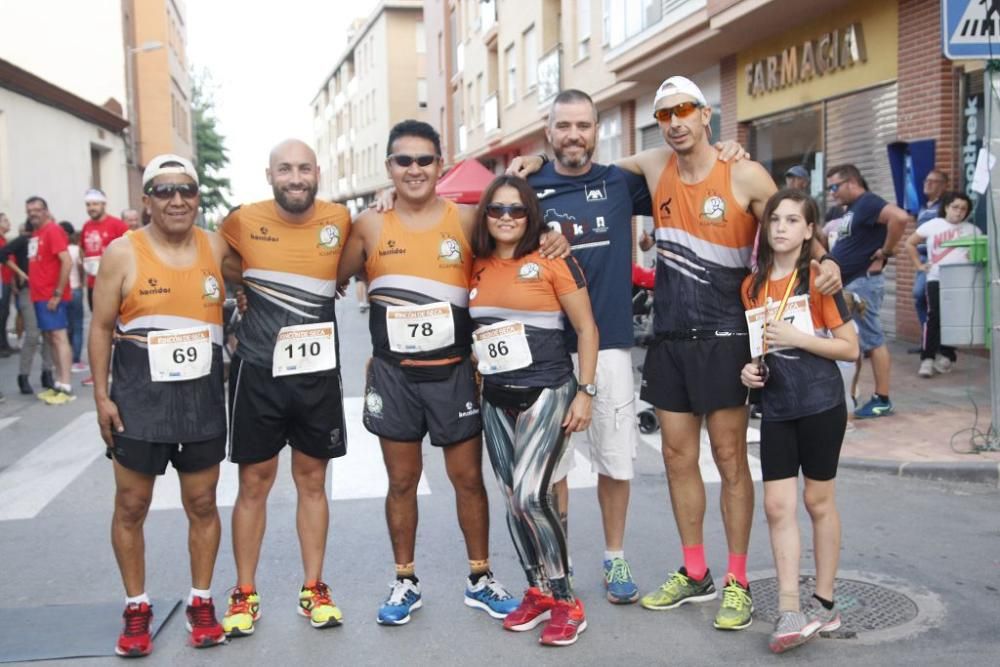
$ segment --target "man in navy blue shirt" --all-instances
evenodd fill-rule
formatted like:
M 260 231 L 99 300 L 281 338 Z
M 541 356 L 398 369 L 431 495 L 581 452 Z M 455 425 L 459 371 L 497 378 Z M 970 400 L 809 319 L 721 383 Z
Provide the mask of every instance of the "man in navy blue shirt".
M 884 294 L 884 281 L 883 270 L 903 234 L 910 217 L 905 211 L 867 190 L 859 170 L 851 163 L 830 168 L 826 173 L 828 193 L 846 210 L 832 255 L 839 264 L 845 289 L 857 295 L 865 304 L 864 314 L 856 318 L 862 352 L 870 357 L 875 380 L 875 393 L 869 401 L 855 410 L 855 416 L 861 418 L 886 416 L 892 413 L 893 407 L 889 397 L 891 359 L 881 326 L 880 311 Z
M 923 186 L 923 191 L 926 198 L 926 204 L 917 212 L 916 224 L 918 228 L 925 222 L 941 216 L 940 211 L 941 198 L 947 189 L 949 178 L 947 174 L 940 170 L 934 168 L 926 175 Z M 913 290 L 914 306 L 921 326 L 925 325 L 927 318 L 926 273 L 922 271 L 915 271 L 914 275 Z M 927 261 L 925 244 L 921 244 L 918 248 L 918 253 L 923 263 Z

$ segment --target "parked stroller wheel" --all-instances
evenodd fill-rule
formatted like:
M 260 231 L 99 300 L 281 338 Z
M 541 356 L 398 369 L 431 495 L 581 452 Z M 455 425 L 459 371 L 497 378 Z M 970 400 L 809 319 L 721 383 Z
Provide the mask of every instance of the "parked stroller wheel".
M 653 410 L 651 409 L 646 409 L 639 412 L 637 416 L 639 429 L 644 434 L 650 434 L 656 432 L 659 427 L 658 421 Z

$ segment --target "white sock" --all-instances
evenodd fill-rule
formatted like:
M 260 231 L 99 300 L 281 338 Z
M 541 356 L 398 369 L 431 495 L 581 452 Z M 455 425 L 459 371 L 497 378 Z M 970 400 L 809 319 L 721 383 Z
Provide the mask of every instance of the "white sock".
M 146 592 L 142 592 L 139 596 L 131 597 L 126 596 L 126 606 L 133 604 L 139 604 L 143 603 L 150 604 L 150 600 Z
M 604 550 L 604 559 L 607 561 L 611 561 L 616 558 L 620 558 L 624 559 L 624 550 L 612 551 Z
M 65 393 L 72 393 L 72 385 L 59 383 L 60 382 L 53 382 L 56 389 Z
M 200 597 L 206 599 L 211 599 L 211 593 L 210 589 L 197 589 L 192 587 L 189 594 L 187 602 L 188 605 L 192 605 L 194 597 Z

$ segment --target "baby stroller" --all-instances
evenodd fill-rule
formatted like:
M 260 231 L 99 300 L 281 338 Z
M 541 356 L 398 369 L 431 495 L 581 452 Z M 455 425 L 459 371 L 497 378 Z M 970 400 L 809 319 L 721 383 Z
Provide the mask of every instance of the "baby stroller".
M 655 280 L 655 270 L 651 268 L 645 268 L 633 264 L 632 273 L 632 302 L 634 346 L 646 349 L 653 340 L 653 291 Z M 646 434 L 653 433 L 658 430 L 659 426 L 654 409 L 647 403 L 641 402 L 637 414 L 638 425 L 641 433 Z M 639 366 L 636 370 L 641 374 L 643 366 Z

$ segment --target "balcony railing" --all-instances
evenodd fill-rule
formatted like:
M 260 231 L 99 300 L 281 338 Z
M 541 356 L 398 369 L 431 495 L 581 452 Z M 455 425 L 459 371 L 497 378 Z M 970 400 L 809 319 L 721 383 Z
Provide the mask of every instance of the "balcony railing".
M 500 130 L 499 117 L 499 109 L 498 94 L 495 92 L 488 96 L 483 104 L 482 115 L 483 113 L 484 132 L 488 134 L 493 131 Z
M 544 105 L 560 91 L 561 67 L 561 44 L 558 44 L 551 49 L 538 61 L 537 70 L 537 97 L 539 105 Z

